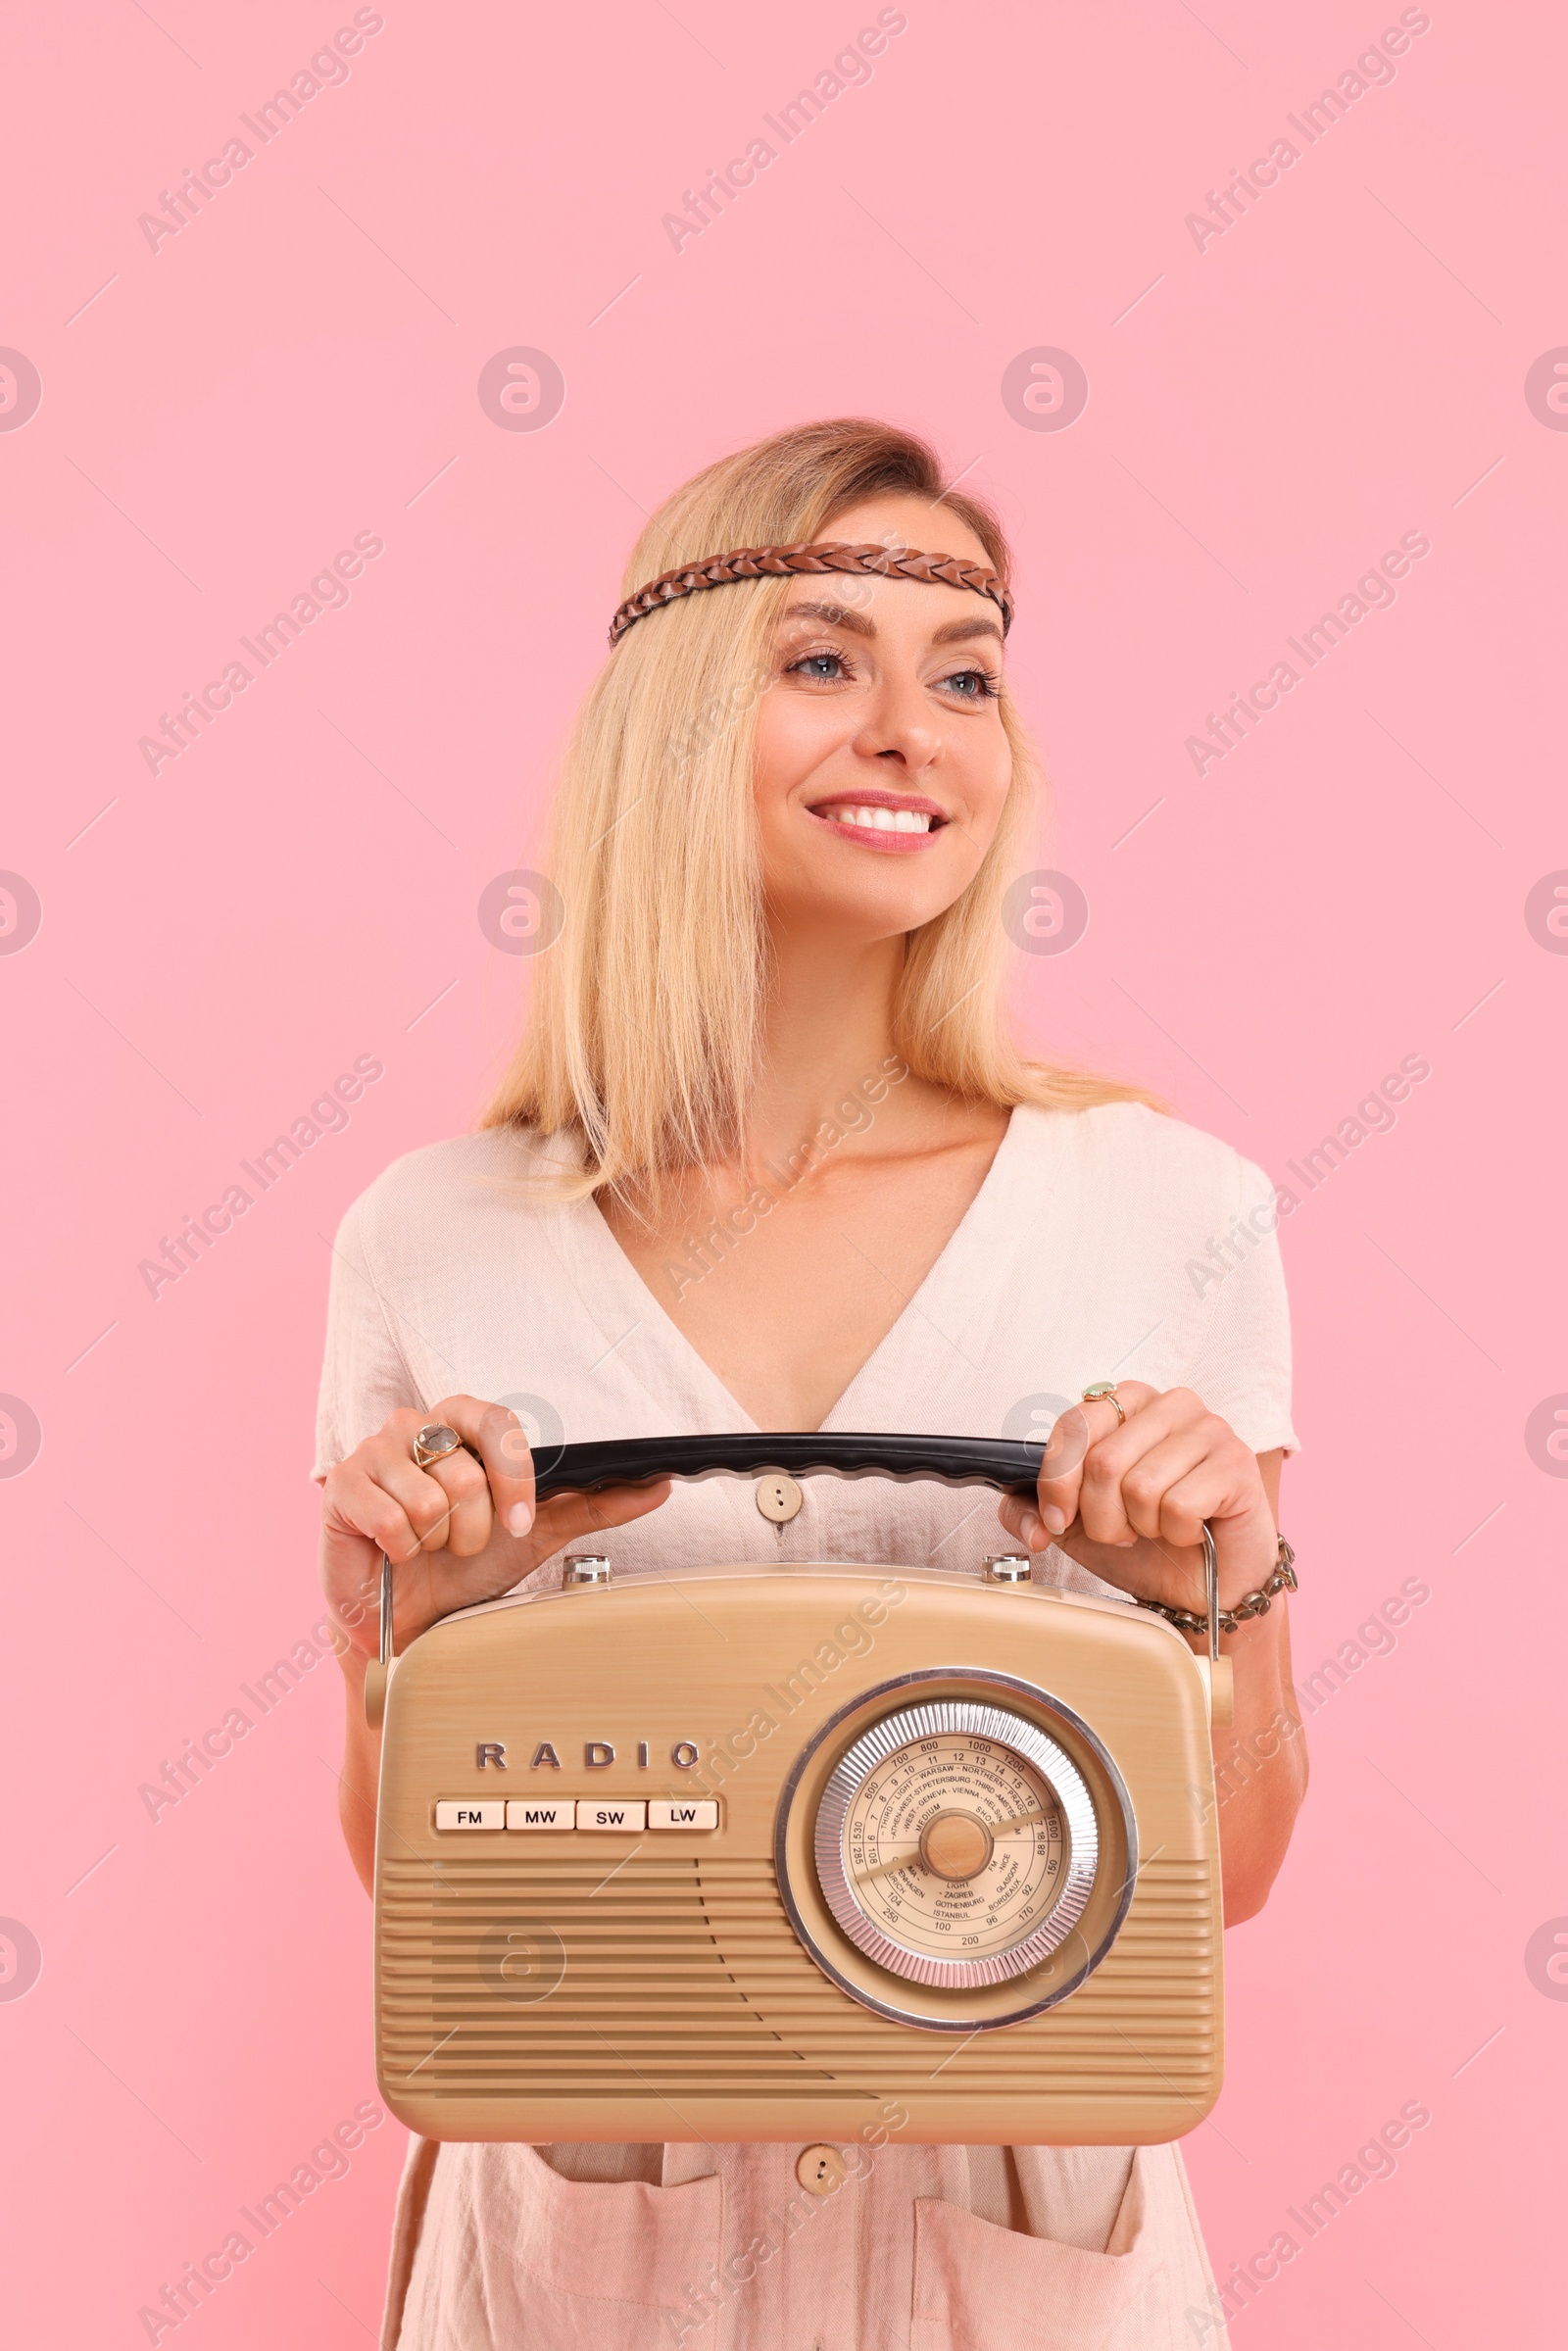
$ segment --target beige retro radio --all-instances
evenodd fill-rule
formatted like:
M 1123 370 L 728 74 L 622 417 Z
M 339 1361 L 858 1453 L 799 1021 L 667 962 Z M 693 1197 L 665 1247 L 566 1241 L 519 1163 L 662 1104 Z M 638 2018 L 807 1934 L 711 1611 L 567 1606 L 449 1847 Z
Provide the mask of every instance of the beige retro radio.
M 575 1559 L 560 1592 L 506 1598 L 445 1618 L 409 1645 L 386 1682 L 375 1876 L 376 2039 L 380 2089 L 390 2110 L 423 2135 L 458 2140 L 842 2140 L 887 2128 L 916 2142 L 1123 2143 L 1169 2139 L 1193 2130 L 1218 2096 L 1222 2070 L 1221 1898 L 1208 1721 L 1226 1708 L 1228 1673 L 1150 1611 L 1033 1586 L 1026 1558 L 992 1562 L 983 1576 L 857 1565 L 725 1566 L 615 1580 L 612 1556 Z M 1033 1493 L 1040 1446 L 970 1439 L 764 1435 L 568 1446 L 538 1476 L 541 1493 L 671 1475 L 840 1472 L 978 1482 Z

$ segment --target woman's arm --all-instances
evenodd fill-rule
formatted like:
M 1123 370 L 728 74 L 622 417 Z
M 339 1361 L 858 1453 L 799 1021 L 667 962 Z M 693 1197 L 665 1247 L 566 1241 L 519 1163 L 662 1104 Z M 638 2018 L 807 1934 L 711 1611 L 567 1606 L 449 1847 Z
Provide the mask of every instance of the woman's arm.
M 1232 1658 L 1235 1681 L 1234 1719 L 1230 1726 L 1214 1726 L 1211 1733 L 1221 1848 L 1226 1925 L 1236 1925 L 1255 1915 L 1262 1907 L 1287 1851 L 1308 1781 L 1308 1756 L 1292 1680 L 1289 1614 L 1282 1594 L 1264 1615 L 1246 1621 L 1234 1634 L 1221 1637 L 1221 1653 Z M 1258 1456 L 1261 1478 L 1277 1524 L 1281 1452 Z M 1193 1646 L 1206 1654 L 1206 1643 L 1194 1636 Z
M 339 1818 L 351 1860 L 367 1891 L 373 1891 L 373 1868 L 381 1731 L 370 1728 L 365 1716 L 364 1691 L 368 1658 L 357 1648 L 347 1648 L 339 1654 L 346 1687 L 346 1712 L 344 1751 L 339 1789 Z
M 1038 1510 L 1014 1496 L 998 1512 L 1004 1526 L 1034 1552 L 1055 1540 L 1072 1558 L 1134 1596 L 1204 1613 L 1201 1526 L 1210 1523 L 1218 1558 L 1220 1606 L 1227 1609 L 1266 1582 L 1276 1563 L 1280 1451 L 1257 1456 L 1189 1390 L 1159 1392 L 1131 1380 L 1116 1385 L 1124 1419 L 1107 1399 L 1089 1400 L 1058 1418 L 1042 1464 Z M 1305 1743 L 1293 1690 L 1287 1607 L 1282 1597 L 1220 1641 L 1235 1674 L 1234 1722 L 1211 1729 L 1226 1924 L 1238 1924 L 1260 1911 L 1287 1850 L 1308 1779 Z M 1189 1636 L 1195 1649 L 1207 1649 L 1201 1637 Z

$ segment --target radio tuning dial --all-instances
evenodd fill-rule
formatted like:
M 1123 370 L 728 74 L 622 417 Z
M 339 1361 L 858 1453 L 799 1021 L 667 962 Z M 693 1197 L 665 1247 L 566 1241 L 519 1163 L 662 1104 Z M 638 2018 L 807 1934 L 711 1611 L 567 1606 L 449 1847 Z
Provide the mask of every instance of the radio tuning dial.
M 818 1882 L 834 1919 L 857 1947 L 893 1975 L 933 1985 L 973 1986 L 1011 1980 L 1041 1965 L 1064 1942 L 1084 1911 L 1100 1865 L 1099 1827 L 1088 1786 L 1066 1750 L 1029 1719 L 1000 1705 L 949 1700 L 897 1709 L 857 1739 L 834 1769 L 818 1805 L 812 1839 Z

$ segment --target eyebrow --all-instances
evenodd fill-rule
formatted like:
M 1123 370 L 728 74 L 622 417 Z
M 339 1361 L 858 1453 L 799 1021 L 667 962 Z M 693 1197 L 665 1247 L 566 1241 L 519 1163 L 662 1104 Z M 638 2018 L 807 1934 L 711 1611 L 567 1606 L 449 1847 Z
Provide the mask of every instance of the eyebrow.
M 994 637 L 1000 644 L 1003 640 L 1003 630 L 997 622 L 977 613 L 973 619 L 964 618 L 952 621 L 934 633 L 933 644 L 944 644 L 985 636 Z
M 877 632 L 874 623 L 861 613 L 835 603 L 824 601 L 807 601 L 789 606 L 783 616 L 786 621 L 815 619 L 866 638 L 874 638 Z M 989 636 L 1002 643 L 1003 632 L 999 624 L 979 612 L 972 618 L 956 618 L 935 631 L 931 641 L 936 646 Z
M 816 619 L 832 625 L 840 626 L 851 632 L 869 638 L 876 635 L 874 624 L 862 614 L 833 602 L 823 601 L 807 601 L 789 606 L 783 616 L 784 620 Z

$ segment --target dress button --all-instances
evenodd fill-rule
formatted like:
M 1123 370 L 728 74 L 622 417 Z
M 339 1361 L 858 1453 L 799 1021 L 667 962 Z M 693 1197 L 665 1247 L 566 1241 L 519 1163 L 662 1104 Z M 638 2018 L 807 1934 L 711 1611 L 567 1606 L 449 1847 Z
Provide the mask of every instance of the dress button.
M 804 1499 L 802 1488 L 794 1479 L 782 1473 L 770 1473 L 759 1483 L 756 1496 L 758 1509 L 766 1519 L 780 1527 L 792 1520 L 800 1511 Z
M 817 2144 L 807 2147 L 799 2157 L 796 2168 L 798 2180 L 811 2193 L 824 2197 L 834 2192 L 845 2180 L 848 2167 L 840 2150 L 830 2145 Z

